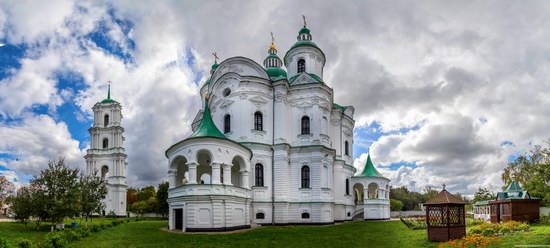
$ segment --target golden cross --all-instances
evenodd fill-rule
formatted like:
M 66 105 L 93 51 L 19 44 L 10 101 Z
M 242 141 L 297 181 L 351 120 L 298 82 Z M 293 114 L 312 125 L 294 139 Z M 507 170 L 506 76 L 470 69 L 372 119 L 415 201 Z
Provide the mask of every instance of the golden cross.
M 272 32 L 270 32 L 272 40 L 272 44 L 274 44 L 274 36 Z
M 305 15 L 302 15 L 304 24 L 304 28 L 305 27 L 307 26 L 306 19 Z
M 215 63 L 217 63 L 217 60 L 220 58 L 218 57 L 216 52 L 212 53 L 212 55 L 213 55 L 215 59 Z

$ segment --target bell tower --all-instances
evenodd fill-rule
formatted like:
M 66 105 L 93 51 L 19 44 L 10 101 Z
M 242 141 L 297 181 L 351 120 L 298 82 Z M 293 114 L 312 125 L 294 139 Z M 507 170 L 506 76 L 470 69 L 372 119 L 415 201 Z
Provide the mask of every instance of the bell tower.
M 104 201 L 106 207 L 104 213 L 99 213 L 105 215 L 114 214 L 118 216 L 126 216 L 126 199 L 127 185 L 126 178 L 127 156 L 123 147 L 124 138 L 123 135 L 124 129 L 121 125 L 122 116 L 121 111 L 122 107 L 120 103 L 111 99 L 110 94 L 110 81 L 109 85 L 107 98 L 95 104 L 93 108 L 94 116 L 93 126 L 89 130 L 91 139 L 90 148 L 85 156 L 86 162 L 86 173 L 91 174 L 95 172 L 107 181 L 107 185 L 108 193 Z

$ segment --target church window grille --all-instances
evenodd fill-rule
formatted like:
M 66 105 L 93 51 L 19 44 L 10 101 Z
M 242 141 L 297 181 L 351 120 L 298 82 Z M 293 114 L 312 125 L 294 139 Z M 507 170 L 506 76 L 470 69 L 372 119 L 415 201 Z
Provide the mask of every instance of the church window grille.
M 310 188 L 310 168 L 307 166 L 303 166 L 301 169 L 301 188 Z
M 301 60 L 298 60 L 297 68 L 297 72 L 300 73 L 305 72 L 306 68 L 306 64 L 304 59 L 299 59 Z
M 228 114 L 224 116 L 224 133 L 227 133 L 231 132 L 231 116 Z
M 107 138 L 104 138 L 103 141 L 103 145 L 102 143 L 103 146 L 101 147 L 105 148 L 103 149 L 108 148 L 108 143 L 109 143 Z
M 265 219 L 265 214 L 261 212 L 260 212 L 256 214 L 256 219 Z
M 310 134 L 310 120 L 308 116 L 303 116 L 301 120 L 301 133 L 302 135 L 306 134 Z
M 310 219 L 310 214 L 306 212 L 305 212 L 301 214 L 301 218 L 304 219 Z
M 224 88 L 223 95 L 225 97 L 226 97 L 230 95 L 231 93 L 231 89 L 227 88 L 225 90 Z
M 105 115 L 104 118 L 104 127 L 107 127 L 109 123 L 109 115 Z
M 254 115 L 254 129 L 259 131 L 263 131 L 263 116 L 261 112 L 256 112 Z
M 258 164 L 255 165 L 255 186 L 264 186 L 264 172 L 263 165 L 258 163 Z
M 347 141 L 345 141 L 345 155 L 349 155 L 349 142 Z

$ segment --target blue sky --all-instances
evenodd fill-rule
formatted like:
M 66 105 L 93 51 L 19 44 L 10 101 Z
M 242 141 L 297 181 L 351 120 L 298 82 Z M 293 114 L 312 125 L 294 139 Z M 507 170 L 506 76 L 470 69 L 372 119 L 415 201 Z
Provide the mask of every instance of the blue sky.
M 449 189 L 470 194 L 479 186 L 497 189 L 501 187 L 500 173 L 509 161 L 550 137 L 550 131 L 544 123 L 549 123 L 550 83 L 546 80 L 550 74 L 550 46 L 546 45 L 550 34 L 544 27 L 550 22 L 548 3 L 535 1 L 527 4 L 491 2 L 473 3 L 469 5 L 423 1 L 396 4 L 372 1 L 355 1 L 339 4 L 328 1 L 318 1 L 313 8 L 310 2 L 275 1 L 271 3 L 256 1 L 223 2 L 219 1 L 165 1 L 153 4 L 120 2 L 81 2 L 65 0 L 43 2 L 0 4 L 0 61 L 0 172 L 23 184 L 47 165 L 47 161 L 63 155 L 71 165 L 82 168 L 89 139 L 87 130 L 91 125 L 91 106 L 105 97 L 108 79 L 112 81 L 112 97 L 122 103 L 129 167 L 128 181 L 131 186 L 156 184 L 165 178 L 163 149 L 189 135 L 191 122 L 200 108 L 198 90 L 209 74 L 213 51 L 217 51 L 222 60 L 235 56 L 246 56 L 261 64 L 271 40 L 269 33 L 273 31 L 280 56 L 294 43 L 302 24 L 301 15 L 306 14 L 314 40 L 327 56 L 323 79 L 334 91 L 334 102 L 355 107 L 354 157 L 356 167 L 361 168 L 369 151 L 378 168 L 395 186 L 404 185 L 416 190 L 447 184 Z

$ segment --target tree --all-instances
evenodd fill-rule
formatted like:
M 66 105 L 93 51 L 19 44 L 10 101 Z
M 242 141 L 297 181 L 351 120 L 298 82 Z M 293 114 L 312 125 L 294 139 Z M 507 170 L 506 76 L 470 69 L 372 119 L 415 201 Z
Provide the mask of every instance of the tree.
M 495 194 L 488 189 L 486 188 L 479 187 L 474 196 L 473 201 L 474 203 L 480 201 L 494 200 L 496 198 Z
M 541 204 L 546 206 L 550 205 L 550 140 L 546 142 L 546 148 L 539 145 L 535 146 L 529 153 L 519 156 L 516 160 L 509 163 L 501 176 L 504 183 L 503 189 L 514 180 L 518 182 L 524 189 L 528 191 L 531 196 L 542 198 Z
M 156 194 L 157 206 L 157 211 L 155 211 L 165 217 L 168 215 L 169 209 L 168 200 L 167 202 L 168 196 L 168 190 L 169 186 L 168 182 L 161 182 L 163 183 L 159 184 L 158 189 Z
M 1 175 L 0 176 L 0 208 L 2 207 L 8 197 L 12 195 L 15 191 L 15 187 L 13 183 L 8 180 L 5 176 Z
M 10 205 L 11 211 L 13 211 L 16 220 L 22 221 L 26 227 L 28 222 L 34 212 L 34 206 L 32 200 L 32 196 L 33 192 L 31 191 L 30 187 L 22 187 L 17 190 L 17 194 L 9 197 L 8 201 Z
M 101 213 L 105 209 L 105 205 L 102 200 L 105 199 L 108 192 L 105 180 L 98 176 L 97 175 L 97 171 L 95 171 L 91 174 L 85 176 L 81 175 L 80 180 L 80 212 L 86 216 L 86 222 L 89 216 L 93 213 Z
M 139 201 L 138 194 L 138 189 L 134 188 L 129 188 L 127 191 L 127 210 L 130 210 L 130 208 L 134 203 Z
M 390 210 L 393 211 L 401 211 L 404 205 L 403 204 L 400 200 L 392 199 L 390 199 Z
M 47 214 L 47 219 L 53 223 L 51 224 L 61 223 L 65 217 L 71 217 L 77 215 L 80 209 L 79 201 L 80 197 L 80 185 L 78 179 L 78 175 L 79 169 L 72 169 L 65 165 L 64 158 L 60 158 L 57 162 L 51 160 L 48 164 L 48 169 L 42 170 L 39 177 L 32 180 L 32 184 L 36 187 L 36 197 L 42 201 L 44 205 L 40 207 L 43 208 Z
M 155 186 L 150 185 L 143 188 L 138 192 L 138 199 L 141 201 L 145 201 L 152 197 L 155 197 L 156 195 L 156 191 L 154 187 Z

